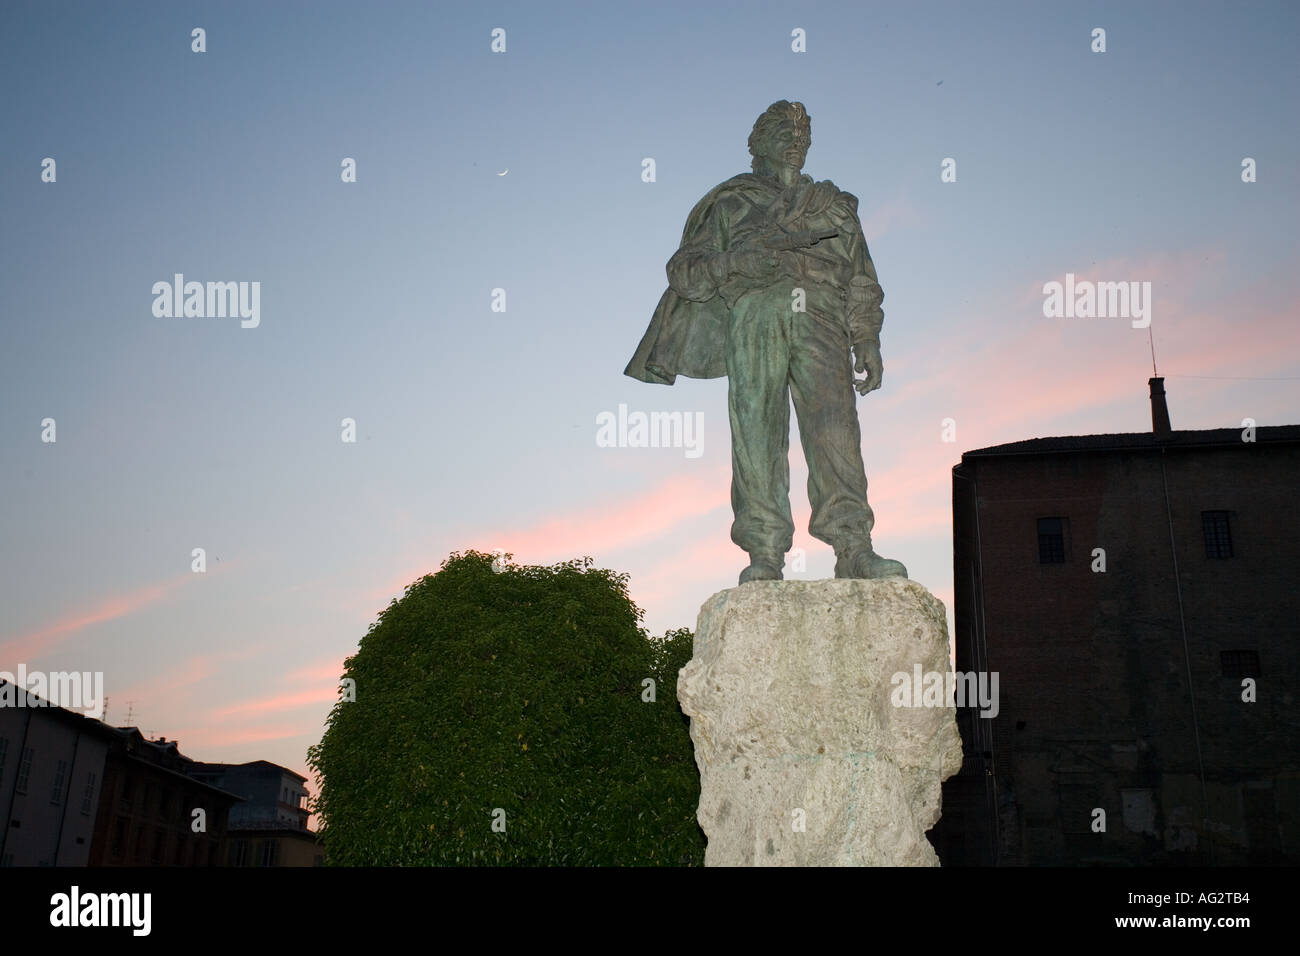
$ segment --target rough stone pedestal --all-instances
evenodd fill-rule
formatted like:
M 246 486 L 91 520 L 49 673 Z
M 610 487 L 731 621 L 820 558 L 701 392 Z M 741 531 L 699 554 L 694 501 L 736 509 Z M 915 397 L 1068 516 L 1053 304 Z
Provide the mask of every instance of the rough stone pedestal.
M 950 670 L 944 606 L 920 584 L 903 578 L 752 582 L 717 593 L 702 606 L 694 640 L 694 656 L 679 673 L 678 698 L 688 717 L 703 787 L 697 817 L 708 838 L 705 865 L 826 865 L 935 866 L 939 859 L 923 834 L 940 819 L 940 784 L 961 767 L 961 745 L 952 707 L 896 707 L 891 700 L 893 674 Z

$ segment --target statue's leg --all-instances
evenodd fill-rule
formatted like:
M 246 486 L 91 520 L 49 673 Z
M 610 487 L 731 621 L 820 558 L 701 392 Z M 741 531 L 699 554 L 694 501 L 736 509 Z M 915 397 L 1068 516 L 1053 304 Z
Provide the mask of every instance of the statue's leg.
M 867 500 L 867 481 L 861 453 L 861 440 L 848 335 L 832 318 L 811 311 L 796 315 L 791 336 L 791 388 L 809 472 L 808 490 L 811 507 L 810 534 L 834 547 L 837 558 L 834 575 L 839 578 L 907 577 L 907 569 L 901 562 L 875 554 L 870 538 L 875 518 Z
M 738 301 L 729 318 L 727 349 L 728 399 L 733 467 L 731 493 L 734 516 L 731 538 L 755 560 L 774 561 L 778 572 L 792 543 L 793 525 L 789 501 L 789 392 L 789 346 L 780 309 L 789 310 L 789 294 L 775 296 L 756 292 Z
M 875 518 L 867 499 L 867 480 L 861 452 L 861 435 L 853 383 L 852 361 L 848 334 L 831 319 L 811 312 L 795 314 L 792 326 L 790 384 L 808 471 L 808 494 L 811 507 L 810 534 L 836 548 L 868 547 Z

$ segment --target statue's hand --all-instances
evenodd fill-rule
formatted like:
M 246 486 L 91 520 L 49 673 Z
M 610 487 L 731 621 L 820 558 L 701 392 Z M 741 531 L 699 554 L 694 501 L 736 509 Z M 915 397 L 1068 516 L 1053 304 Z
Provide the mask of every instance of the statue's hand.
M 862 379 L 855 379 L 854 385 L 860 395 L 864 395 L 879 388 L 882 382 L 883 372 L 883 362 L 878 343 L 855 343 L 853 347 L 855 358 L 855 373 L 865 373 L 866 377 Z
M 776 250 L 751 249 L 723 253 L 724 270 L 729 275 L 738 275 L 755 279 L 771 279 L 779 273 L 782 261 L 780 255 Z

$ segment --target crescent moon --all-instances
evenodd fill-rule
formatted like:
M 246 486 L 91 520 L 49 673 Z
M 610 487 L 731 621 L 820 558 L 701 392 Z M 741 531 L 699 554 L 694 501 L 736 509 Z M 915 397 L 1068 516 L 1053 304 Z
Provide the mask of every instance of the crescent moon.
M 504 171 L 497 173 L 498 176 L 502 176 L 506 175 L 509 171 L 508 167 Z

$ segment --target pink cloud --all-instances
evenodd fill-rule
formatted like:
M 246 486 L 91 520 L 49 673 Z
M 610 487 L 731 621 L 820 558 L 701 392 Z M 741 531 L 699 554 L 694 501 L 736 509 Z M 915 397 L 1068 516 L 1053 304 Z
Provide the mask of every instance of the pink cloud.
M 926 442 L 938 435 L 940 417 L 954 417 L 958 426 L 957 443 L 948 446 L 954 464 L 962 450 L 1038 436 L 1148 430 L 1150 423 L 1145 383 L 1151 368 L 1147 334 L 1124 319 L 1049 319 L 1041 316 L 1041 282 L 1020 284 L 989 311 L 972 317 L 967 338 L 907 353 L 894 364 L 886 354 L 886 387 L 863 416 L 864 434 L 873 418 L 883 425 L 870 439 L 879 441 L 882 433 L 908 437 L 888 424 L 932 416 L 924 428 Z M 1295 308 L 1266 286 L 1234 291 L 1230 305 L 1206 299 L 1202 288 L 1220 282 L 1216 272 L 1227 259 L 1220 249 L 1201 249 L 1185 254 L 1109 260 L 1075 271 L 1078 279 L 1153 281 L 1152 331 L 1160 372 L 1166 376 L 1267 375 L 1278 369 L 1293 369 L 1295 352 L 1300 351 L 1300 325 L 1290 320 Z M 1175 429 L 1235 424 L 1246 413 L 1225 415 L 1223 422 L 1188 419 L 1198 411 L 1185 388 L 1180 404 L 1171 387 L 1170 402 Z M 1127 406 L 1131 412 L 1117 411 L 1131 424 L 1115 427 L 1116 410 Z M 909 369 L 903 380 L 890 372 Z
M 325 702 L 332 702 L 338 699 L 339 693 L 337 683 L 290 693 L 252 699 L 211 711 L 210 716 L 215 720 L 239 716 L 258 715 L 278 711 L 293 710 Z
M 263 726 L 239 728 L 229 728 L 208 726 L 185 728 L 176 732 L 176 739 L 188 756 L 204 750 L 301 737 L 309 737 L 317 731 L 294 725 L 279 725 L 271 727 Z M 249 760 L 258 758 L 248 757 Z
M 907 197 L 900 196 L 889 199 L 868 213 L 862 220 L 863 232 L 869 243 L 875 241 L 890 231 L 901 227 L 909 227 L 922 224 L 924 220 Z
M 344 656 L 333 655 L 295 670 L 286 675 L 286 679 L 292 681 L 331 682 L 336 684 L 344 672 Z
M 166 581 L 107 598 L 87 607 L 69 612 L 52 622 L 27 633 L 8 639 L 0 648 L 0 660 L 31 662 L 73 636 L 95 625 L 134 614 L 143 609 L 164 601 L 186 582 L 195 578 L 193 573 L 185 573 Z
M 562 518 L 547 520 L 523 529 L 502 528 L 480 534 L 481 539 L 516 555 L 516 559 L 527 561 L 543 558 L 567 557 L 581 553 L 594 554 L 628 547 L 661 537 L 683 522 L 707 514 L 729 499 L 730 472 L 714 468 L 709 470 L 694 468 L 669 478 L 635 496 L 613 499 L 569 513 Z
M 488 554 L 500 549 L 513 555 L 517 563 L 540 563 L 551 560 L 564 560 L 584 554 L 593 556 L 635 546 L 666 535 L 682 523 L 704 515 L 729 503 L 729 470 L 693 468 L 636 494 L 579 508 L 560 517 L 548 517 L 522 527 L 489 529 L 475 534 L 478 549 Z M 408 584 L 435 570 L 426 565 L 410 570 L 365 594 L 368 599 L 377 600 L 400 595 Z
M 669 553 L 640 568 L 632 574 L 629 583 L 629 594 L 638 607 L 651 608 L 668 603 L 684 593 L 697 593 L 700 603 L 706 599 L 715 585 L 717 589 L 734 586 L 739 572 L 748 563 L 748 556 L 733 543 L 725 532 L 693 540 L 683 540 Z M 692 620 L 688 626 L 695 627 Z

